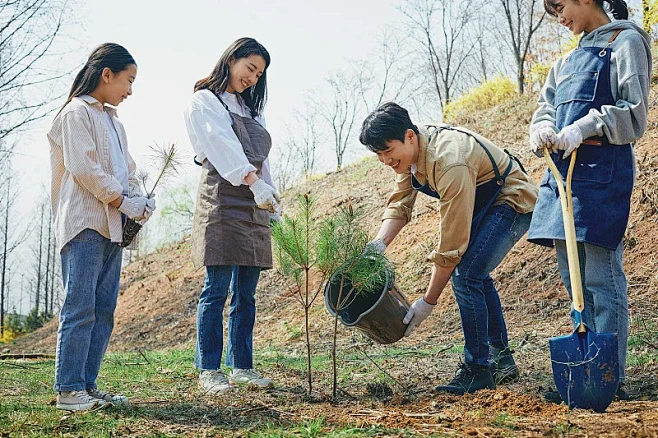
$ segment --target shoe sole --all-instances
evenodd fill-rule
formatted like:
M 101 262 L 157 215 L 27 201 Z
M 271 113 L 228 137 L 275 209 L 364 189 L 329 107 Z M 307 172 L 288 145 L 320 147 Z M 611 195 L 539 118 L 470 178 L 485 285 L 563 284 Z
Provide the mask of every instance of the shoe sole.
M 103 406 L 106 403 L 92 402 L 93 403 L 75 404 L 63 404 L 57 403 L 56 408 L 60 410 L 75 411 L 84 411 L 91 410 L 97 407 Z
M 206 395 L 222 395 L 236 390 L 235 386 L 232 386 L 223 390 L 206 390 L 199 382 L 198 386 L 199 390 L 205 394 Z

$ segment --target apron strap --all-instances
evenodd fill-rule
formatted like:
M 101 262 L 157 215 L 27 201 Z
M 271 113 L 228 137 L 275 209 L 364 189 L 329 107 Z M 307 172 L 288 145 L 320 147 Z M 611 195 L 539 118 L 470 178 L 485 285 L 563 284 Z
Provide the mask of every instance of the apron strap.
M 606 46 L 599 52 L 599 56 L 604 57 L 606 54 L 607 49 L 611 47 L 612 44 L 616 38 L 623 29 L 616 29 L 615 31 L 608 41 Z

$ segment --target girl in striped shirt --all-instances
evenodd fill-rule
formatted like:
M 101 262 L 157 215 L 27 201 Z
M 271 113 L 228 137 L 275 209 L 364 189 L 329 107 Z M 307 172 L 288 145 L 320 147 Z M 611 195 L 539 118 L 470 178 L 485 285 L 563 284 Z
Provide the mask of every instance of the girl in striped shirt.
M 146 198 L 140 190 L 135 174 L 135 164 L 128 152 L 125 130 L 116 115 L 116 107 L 131 94 L 137 71 L 136 63 L 128 51 L 120 45 L 107 43 L 96 48 L 76 77 L 67 101 L 54 120 L 48 136 L 51 147 L 51 195 L 53 220 L 61 261 L 65 298 L 59 317 L 54 390 L 58 392 L 57 409 L 84 410 L 107 403 L 126 403 L 128 398 L 97 389 L 96 379 L 113 328 L 122 259 L 122 222 L 126 217 L 140 221 L 147 220 L 155 208 L 155 200 Z

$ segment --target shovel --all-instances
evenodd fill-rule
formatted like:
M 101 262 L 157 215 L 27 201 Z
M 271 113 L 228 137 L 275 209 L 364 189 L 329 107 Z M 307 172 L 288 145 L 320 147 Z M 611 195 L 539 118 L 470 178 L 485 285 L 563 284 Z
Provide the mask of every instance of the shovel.
M 561 175 L 550 156 L 548 149 L 544 149 L 544 156 L 557 183 L 562 210 L 574 312 L 575 328 L 573 334 L 549 338 L 550 350 L 554 382 L 561 397 L 567 404 L 570 409 L 576 408 L 591 409 L 597 412 L 604 412 L 613 400 L 619 384 L 618 338 L 616 334 L 592 332 L 581 319 L 584 306 L 580 266 L 576 237 L 571 188 L 571 180 L 576 159 L 577 149 L 572 152 L 566 180 L 566 191 Z

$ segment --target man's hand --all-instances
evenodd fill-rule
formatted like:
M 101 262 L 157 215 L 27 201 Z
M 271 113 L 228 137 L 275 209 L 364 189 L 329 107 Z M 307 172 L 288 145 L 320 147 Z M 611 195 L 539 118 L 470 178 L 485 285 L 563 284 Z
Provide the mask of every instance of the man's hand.
M 254 199 L 258 208 L 269 210 L 271 214 L 274 213 L 276 209 L 275 205 L 280 201 L 280 195 L 278 191 L 261 179 L 257 179 L 253 184 L 249 186 L 254 196 Z
M 382 239 L 374 239 L 366 244 L 366 245 L 362 254 L 367 255 L 368 253 L 373 254 L 383 255 L 385 251 L 387 246 Z
M 557 142 L 559 150 L 564 150 L 563 158 L 568 158 L 574 150 L 580 146 L 583 141 L 582 132 L 578 126 L 572 124 L 567 126 L 563 128 L 557 136 Z
M 409 336 L 415 328 L 421 324 L 432 312 L 436 305 L 436 304 L 433 305 L 426 302 L 423 296 L 413 303 L 403 320 L 403 324 L 409 324 L 403 336 Z
M 141 221 L 145 218 L 146 206 L 149 198 L 143 197 L 132 197 L 134 198 L 123 197 L 122 202 L 118 208 L 119 211 L 123 213 L 129 218 L 137 221 Z
M 544 127 L 540 127 L 530 133 L 530 143 L 532 152 L 538 157 L 543 157 L 543 151 L 544 147 L 548 147 L 553 153 L 557 153 L 558 136 L 554 130 L 551 127 L 545 126 Z

